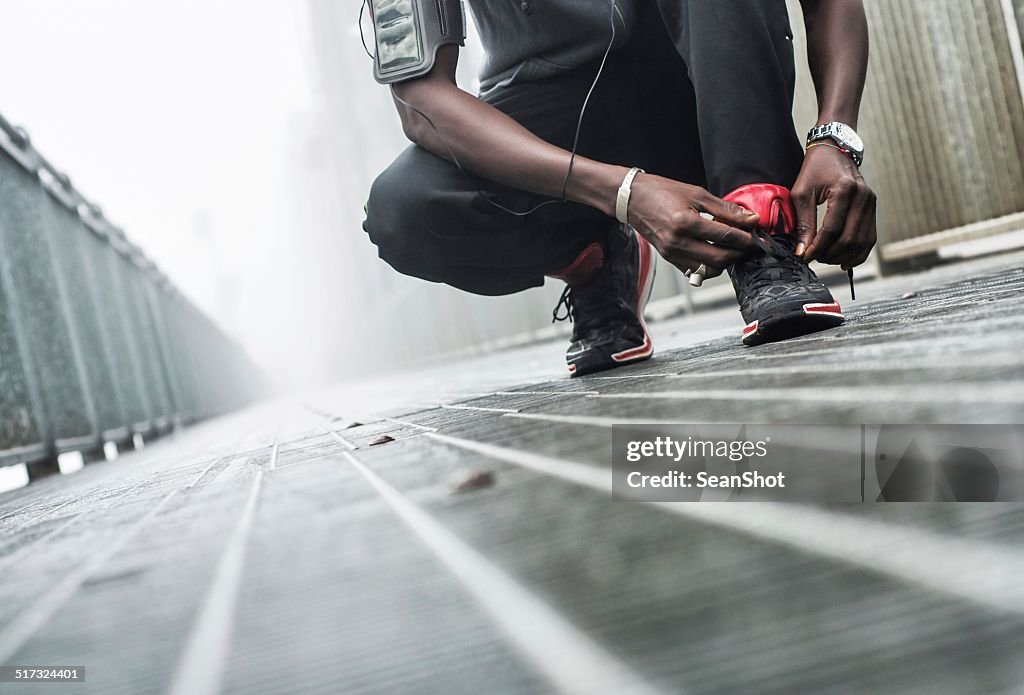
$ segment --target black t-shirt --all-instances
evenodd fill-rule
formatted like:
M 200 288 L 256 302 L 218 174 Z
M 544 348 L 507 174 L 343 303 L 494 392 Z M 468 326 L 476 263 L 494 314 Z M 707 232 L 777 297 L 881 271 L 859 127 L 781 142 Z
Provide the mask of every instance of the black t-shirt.
M 468 0 L 474 22 L 479 32 L 486 54 L 480 77 L 482 93 L 501 85 L 550 77 L 575 68 L 601 57 L 612 38 L 613 0 L 477 0 Z M 628 42 L 636 20 L 635 0 L 615 0 L 615 40 L 612 49 L 621 47 Z

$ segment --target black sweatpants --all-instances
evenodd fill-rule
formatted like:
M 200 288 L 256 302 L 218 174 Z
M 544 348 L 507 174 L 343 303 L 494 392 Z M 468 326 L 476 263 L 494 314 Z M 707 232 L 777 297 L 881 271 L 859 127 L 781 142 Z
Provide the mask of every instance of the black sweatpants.
M 771 183 L 792 188 L 804 156 L 791 116 L 795 76 L 792 36 L 785 0 L 642 0 L 638 24 L 629 44 L 612 53 L 588 106 L 579 141 L 578 154 L 598 161 L 632 167 L 704 187 L 720 197 L 747 183 Z M 384 260 L 402 273 L 484 295 L 503 295 L 542 285 L 545 275 L 566 267 L 588 244 L 605 238 L 613 221 L 595 209 L 576 203 L 550 204 L 525 217 L 508 214 L 487 202 L 487 195 L 511 210 L 526 211 L 546 199 L 474 176 L 419 147 L 410 146 L 373 182 L 364 227 Z M 485 100 L 546 141 L 570 149 L 581 107 L 599 67 L 594 63 L 546 80 L 516 84 L 489 92 Z

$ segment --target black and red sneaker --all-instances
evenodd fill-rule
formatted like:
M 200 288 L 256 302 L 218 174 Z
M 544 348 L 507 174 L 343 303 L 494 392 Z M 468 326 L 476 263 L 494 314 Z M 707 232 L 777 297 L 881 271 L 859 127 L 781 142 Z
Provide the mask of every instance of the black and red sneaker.
M 760 214 L 761 226 L 757 233 L 766 251 L 763 256 L 746 259 L 734 265 L 729 271 L 745 325 L 742 334 L 742 343 L 751 346 L 788 339 L 836 327 L 844 322 L 843 311 L 828 289 L 796 254 L 795 217 L 789 190 L 784 187 L 766 184 L 755 184 L 739 188 L 724 198 Z
M 569 320 L 573 322 L 572 342 L 565 356 L 571 376 L 580 376 L 650 359 L 653 354 L 653 344 L 643 316 L 653 286 L 656 269 L 656 257 L 650 244 L 633 229 L 627 228 L 626 235 L 617 231 L 611 235 L 603 253 L 603 263 L 591 273 L 586 282 L 567 285 L 553 315 L 553 320 Z

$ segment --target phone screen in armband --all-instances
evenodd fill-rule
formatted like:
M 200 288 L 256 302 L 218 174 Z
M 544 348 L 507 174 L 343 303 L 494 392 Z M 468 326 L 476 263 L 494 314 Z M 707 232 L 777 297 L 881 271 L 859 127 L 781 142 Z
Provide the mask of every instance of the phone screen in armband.
M 423 58 L 415 0 L 378 0 L 374 4 L 374 25 L 377 54 L 378 68 L 382 76 L 410 69 L 422 63 Z

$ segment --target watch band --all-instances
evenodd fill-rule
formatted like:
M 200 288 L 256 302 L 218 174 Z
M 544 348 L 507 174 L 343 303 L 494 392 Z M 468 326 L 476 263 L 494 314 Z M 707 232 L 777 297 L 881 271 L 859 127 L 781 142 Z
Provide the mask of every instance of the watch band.
M 625 176 L 618 190 L 616 201 L 616 218 L 620 223 L 628 225 L 628 208 L 631 195 L 631 186 L 636 176 L 641 173 L 646 173 L 642 169 L 634 167 Z
M 843 136 L 843 128 L 848 129 L 851 134 L 859 140 L 859 137 L 851 127 L 838 122 L 831 122 L 826 124 L 816 126 L 809 131 L 806 142 L 808 148 L 814 144 L 824 140 L 831 140 L 838 145 L 837 149 L 848 155 L 859 168 L 864 162 L 864 152 L 856 146 L 849 145 Z
M 823 139 L 831 138 L 834 124 L 832 123 L 825 124 L 816 126 L 809 131 L 807 138 L 807 144 Z

